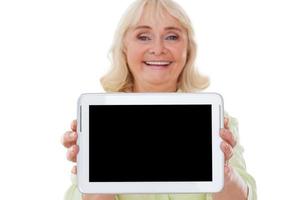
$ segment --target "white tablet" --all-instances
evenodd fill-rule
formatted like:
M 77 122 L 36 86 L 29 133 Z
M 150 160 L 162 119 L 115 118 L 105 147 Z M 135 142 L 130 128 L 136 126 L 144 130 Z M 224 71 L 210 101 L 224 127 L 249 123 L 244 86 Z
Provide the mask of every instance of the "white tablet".
M 78 189 L 83 193 L 191 193 L 218 192 L 223 188 L 224 178 L 224 158 L 220 146 L 222 140 L 219 136 L 219 132 L 223 125 L 223 104 L 222 97 L 215 93 L 106 93 L 102 94 L 84 94 L 80 96 L 78 103 L 78 130 L 79 137 L 78 142 L 80 151 L 77 158 L 78 164 Z

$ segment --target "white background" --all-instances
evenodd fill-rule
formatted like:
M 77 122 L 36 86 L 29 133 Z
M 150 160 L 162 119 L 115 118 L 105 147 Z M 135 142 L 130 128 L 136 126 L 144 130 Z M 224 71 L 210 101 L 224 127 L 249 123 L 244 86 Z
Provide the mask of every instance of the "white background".
M 62 199 L 65 191 L 70 184 L 70 171 L 72 164 L 65 159 L 65 150 L 60 143 L 60 137 L 69 127 L 71 120 L 75 118 L 77 97 L 84 92 L 101 92 L 99 79 L 109 67 L 107 56 L 113 33 L 122 14 L 131 1 L 127 0 L 93 1 L 61 0 L 37 1 L 0 0 L 0 135 L 0 199 Z M 301 43 L 301 1 L 293 0 L 209 0 L 202 1 L 178 0 L 189 15 L 195 27 L 199 50 L 197 63 L 201 71 L 210 77 L 212 84 L 206 91 L 221 93 L 224 97 L 226 111 L 239 119 L 240 125 L 241 142 L 245 149 L 245 154 L 248 170 L 255 178 L 257 182 L 259 199 L 300 199 L 301 164 L 300 159 L 300 129 L 301 97 L 300 93 Z

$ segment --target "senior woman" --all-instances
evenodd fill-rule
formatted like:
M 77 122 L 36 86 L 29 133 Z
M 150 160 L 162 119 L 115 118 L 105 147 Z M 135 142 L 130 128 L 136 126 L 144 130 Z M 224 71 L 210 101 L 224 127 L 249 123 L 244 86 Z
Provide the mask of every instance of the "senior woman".
M 193 30 L 189 19 L 180 6 L 171 0 L 136 0 L 129 8 L 122 19 L 116 34 L 112 49 L 112 69 L 101 80 L 104 90 L 111 92 L 190 92 L 199 91 L 206 88 L 209 82 L 207 78 L 199 74 L 194 65 L 196 53 L 196 46 L 193 34 Z M 88 195 L 82 194 L 78 191 L 76 181 L 76 165 L 72 170 L 72 177 L 73 183 L 66 193 L 65 200 L 111 200 L 115 199 L 126 200 L 143 200 L 158 199 L 167 200 L 171 199 L 178 200 L 242 200 L 247 199 L 252 200 L 256 199 L 256 192 L 255 181 L 246 171 L 245 163 L 242 156 L 243 148 L 239 145 L 238 134 L 237 121 L 233 118 L 226 114 L 225 119 L 225 128 L 221 130 L 220 135 L 223 140 L 221 148 L 225 156 L 225 178 L 224 187 L 221 192 L 212 194 L 158 194 L 136 195 L 125 194 L 115 195 Z M 79 149 L 76 143 L 78 136 L 76 130 L 76 120 L 71 123 L 71 130 L 65 133 L 62 140 L 64 146 L 68 148 L 67 156 L 68 160 L 75 162 Z

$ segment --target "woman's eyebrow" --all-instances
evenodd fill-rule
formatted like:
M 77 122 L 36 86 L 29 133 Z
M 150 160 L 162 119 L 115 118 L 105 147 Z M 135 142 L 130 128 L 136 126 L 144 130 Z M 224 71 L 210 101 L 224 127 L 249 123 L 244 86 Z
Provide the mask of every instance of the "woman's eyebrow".
M 171 26 L 170 27 L 166 27 L 163 29 L 168 30 L 174 30 L 179 32 L 183 32 L 182 31 L 180 28 Z
M 153 29 L 149 26 L 145 25 L 139 25 L 141 26 L 137 26 L 133 29 L 135 30 L 140 29 Z
M 181 29 L 177 27 L 171 26 L 167 26 L 169 27 L 166 27 L 163 29 L 168 31 L 169 30 L 176 30 L 174 31 L 182 32 L 182 29 Z M 137 26 L 133 29 L 135 30 L 140 29 L 152 29 L 150 26 L 146 25 L 139 25 L 141 26 Z

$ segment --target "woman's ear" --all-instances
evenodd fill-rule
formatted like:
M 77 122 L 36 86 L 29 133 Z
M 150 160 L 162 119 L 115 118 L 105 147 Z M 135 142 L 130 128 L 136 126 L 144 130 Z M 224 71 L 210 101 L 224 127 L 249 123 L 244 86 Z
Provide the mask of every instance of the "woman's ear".
M 124 44 L 122 48 L 122 53 L 127 64 L 127 48 Z
M 123 52 L 126 56 L 127 50 L 127 49 L 125 45 L 123 45 L 122 53 Z
M 124 36 L 122 42 L 122 51 L 125 55 L 127 52 L 127 43 L 126 36 Z

